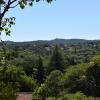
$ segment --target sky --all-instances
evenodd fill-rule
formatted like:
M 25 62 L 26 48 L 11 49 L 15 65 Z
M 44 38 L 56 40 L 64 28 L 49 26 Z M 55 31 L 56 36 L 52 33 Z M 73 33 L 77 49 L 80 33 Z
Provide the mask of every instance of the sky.
M 3 40 L 20 41 L 24 41 L 43 40 L 49 40 L 57 38 L 72 39 L 72 38 L 77 39 L 77 38 L 86 39 L 92 39 L 92 40 L 96 39 L 100 39 L 100 0 L 58 0 L 54 1 L 50 4 L 46 3 L 41 0 L 41 2 L 33 4 L 33 8 L 28 6 L 23 10 L 18 7 L 9 11 L 6 16 L 8 17 L 12 17 L 15 16 L 16 18 L 16 22 L 15 26 L 13 26 L 11 30 L 12 30 L 11 36 L 5 36 L 3 32 L 2 37 Z

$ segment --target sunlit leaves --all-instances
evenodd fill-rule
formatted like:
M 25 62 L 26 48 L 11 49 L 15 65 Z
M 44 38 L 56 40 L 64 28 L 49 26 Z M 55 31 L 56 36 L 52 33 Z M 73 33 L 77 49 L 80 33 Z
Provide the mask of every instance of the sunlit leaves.
M 45 1 L 43 0 L 19 0 L 19 2 L 20 8 L 24 9 L 27 4 L 30 6 L 34 6 L 33 5 L 34 2 Z M 54 0 L 44 0 L 48 3 L 50 3 Z
M 21 9 L 24 9 L 25 7 L 25 2 L 22 0 L 20 0 L 19 3 Z
M 21 9 L 24 9 L 27 4 L 30 6 L 34 5 L 33 4 L 33 1 L 35 0 L 19 0 L 19 5 Z
M 50 3 L 54 0 L 46 0 L 46 2 Z M 40 0 L 36 0 L 36 2 L 42 1 Z M 45 0 L 43 0 L 43 1 L 44 1 Z
M 11 32 L 10 29 L 12 26 L 13 25 L 15 25 L 15 17 L 9 17 L 11 18 L 6 18 L 2 21 L 0 30 L 1 32 L 4 31 L 6 35 L 10 35 Z

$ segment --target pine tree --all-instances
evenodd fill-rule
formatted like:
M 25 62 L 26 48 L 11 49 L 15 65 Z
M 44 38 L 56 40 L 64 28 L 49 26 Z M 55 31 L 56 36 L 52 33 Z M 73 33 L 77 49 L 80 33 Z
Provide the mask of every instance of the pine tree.
M 36 77 L 37 83 L 41 84 L 42 83 L 44 82 L 45 76 L 45 71 L 44 70 L 42 58 L 41 59 L 40 55 L 37 61 L 37 66 Z
M 53 53 L 50 60 L 48 71 L 49 73 L 54 70 L 61 70 L 59 71 L 63 72 L 65 66 L 64 62 L 64 58 L 59 47 L 56 45 L 54 49 Z

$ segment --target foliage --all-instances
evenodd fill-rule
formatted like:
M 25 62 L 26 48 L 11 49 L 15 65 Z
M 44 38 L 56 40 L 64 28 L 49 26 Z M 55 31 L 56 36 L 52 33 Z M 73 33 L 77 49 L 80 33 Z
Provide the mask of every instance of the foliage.
M 41 85 L 33 95 L 37 94 L 39 99 L 40 97 L 41 99 L 51 96 L 57 96 L 62 89 L 62 82 L 61 81 L 62 77 L 62 73 L 58 70 L 54 70 L 56 71 L 52 71 L 50 75 L 49 75 L 43 85 L 42 83 Z M 34 98 L 33 97 L 33 99 L 34 99 Z
M 14 88 L 18 86 L 19 84 L 18 83 L 20 79 L 21 75 L 24 75 L 24 73 L 21 69 L 14 67 L 16 66 L 9 65 L 5 67 L 1 67 L 0 70 L 0 81 L 3 81 L 5 83 L 12 83 L 14 87 Z
M 16 96 L 17 90 L 12 87 L 13 84 L 9 83 L 6 83 L 0 82 L 0 100 L 16 100 Z
M 23 92 L 33 92 L 36 86 L 36 82 L 30 77 L 25 75 L 26 76 L 22 76 L 19 83 L 20 85 L 20 91 Z
M 47 100 L 56 100 L 56 97 L 49 97 L 47 98 L 45 99 Z
M 35 82 L 31 79 L 33 78 L 27 76 L 23 71 L 24 70 L 18 69 L 20 68 L 15 68 L 15 67 L 10 65 L 9 67 L 9 65 L 5 66 L 7 65 L 3 66 L 4 68 L 1 67 L 0 70 L 0 82 L 3 82 L 1 83 L 0 84 L 0 99 L 3 100 L 14 100 L 16 99 L 15 94 L 16 94 L 16 90 L 19 86 L 17 85 L 20 85 L 22 87 L 24 83 L 24 85 L 29 89 L 26 89 L 28 91 L 30 90 L 31 91 L 34 86 Z M 0 36 L 2 31 L 3 32 L 7 35 L 10 35 L 11 32 L 10 27 L 11 29 L 12 25 L 15 25 L 15 17 L 5 17 L 6 13 L 11 9 L 17 7 L 19 4 L 20 8 L 24 9 L 26 5 L 32 6 L 33 4 L 33 2 L 38 2 L 41 0 L 0 0 Z M 8 61 L 8 59 L 11 59 L 9 58 L 13 56 L 6 55 L 6 51 L 4 47 L 4 45 L 2 41 L 3 40 L 0 40 L 1 44 L 0 43 L 0 47 L 2 43 L 3 48 L 2 46 L 3 49 L 4 55 L 3 57 L 5 58 L 6 56 Z M 46 2 L 50 3 L 54 0 L 46 0 Z M 0 65 L 2 65 L 2 61 L 1 63 L 2 58 L 1 56 L 0 61 Z M 28 71 L 29 73 L 27 74 L 33 74 L 29 72 L 31 71 L 30 70 Z M 8 91 L 9 89 L 10 91 L 10 92 Z M 21 84 L 22 82 L 23 84 Z M 31 90 L 30 88 L 31 86 Z M 25 90 L 25 87 L 24 89 Z
M 81 91 L 87 95 L 96 96 L 100 96 L 99 89 L 100 91 L 100 76 L 99 78 L 100 74 L 100 56 L 96 56 L 98 57 L 94 57 L 92 61 L 91 59 L 91 62 L 86 64 L 82 64 L 74 66 L 71 67 L 67 69 L 64 77 L 64 86 L 67 92 L 69 92 L 74 93 L 78 91 Z
M 27 76 L 24 71 L 20 68 L 16 68 L 15 66 L 8 65 L 8 66 L 4 68 L 2 66 L 0 69 L 0 81 L 9 84 L 7 83 L 11 83 L 12 84 L 12 88 L 16 89 L 19 88 L 19 91 L 33 91 L 33 89 L 35 86 L 35 81 L 31 79 L 33 78 Z
M 36 99 L 41 99 L 54 100 L 52 99 L 62 100 L 63 97 L 67 97 L 69 100 L 73 100 L 74 97 L 77 100 L 77 96 L 80 100 L 83 98 L 86 100 L 98 100 L 100 99 L 95 97 L 100 97 L 100 92 L 99 94 L 100 86 L 100 56 L 97 56 L 94 55 L 99 55 L 99 41 L 98 43 L 96 42 L 97 47 L 93 47 L 94 44 L 90 44 L 86 43 L 87 44 L 81 44 L 73 45 L 71 46 L 73 47 L 67 46 L 70 47 L 70 51 L 67 47 L 64 50 L 61 46 L 65 46 L 60 44 L 58 48 L 58 46 L 54 47 L 54 43 L 53 45 L 49 44 L 44 46 L 49 46 L 45 49 L 52 50 L 45 53 L 43 42 L 37 45 L 37 54 L 30 46 L 28 47 L 32 49 L 24 49 L 26 48 L 28 44 L 26 42 L 25 46 L 20 45 L 15 43 L 15 47 L 17 44 L 18 48 L 19 49 L 11 48 L 10 50 L 8 49 L 6 58 L 7 56 L 8 63 L 7 67 L 3 66 L 2 67 L 0 63 L 0 82 L 2 82 L 6 89 L 6 86 L 12 90 L 15 89 L 15 95 L 17 90 L 24 92 L 29 92 L 33 91 L 33 100 Z M 1 51 L 0 53 L 0 59 L 2 59 L 2 57 L 3 53 Z M 44 78 L 44 73 L 49 73 L 45 76 Z M 95 56 L 95 58 L 91 59 L 92 56 Z M 40 46 L 41 44 L 41 50 L 38 46 L 39 45 Z M 33 41 L 31 45 L 34 45 Z M 36 84 L 36 80 L 38 84 Z M 31 77 L 34 76 L 35 74 L 35 77 Z M 64 56 L 62 54 L 63 52 Z M 83 46 L 82 48 L 80 47 Z M 79 49 L 74 49 L 77 48 Z
M 84 40 L 84 42 L 80 40 L 77 39 L 73 40 L 74 39 L 68 40 L 59 39 L 58 38 L 57 43 L 59 47 L 58 49 L 62 49 L 58 51 L 61 51 L 59 52 L 64 54 L 65 64 L 66 62 L 66 67 L 70 65 L 73 65 L 83 63 L 89 62 L 91 58 L 95 56 L 100 54 L 100 41 L 98 40 L 88 41 L 90 40 Z M 49 41 L 38 41 L 22 42 L 10 42 L 12 41 L 6 42 L 8 48 L 13 50 L 16 51 L 16 47 L 18 52 L 29 51 L 36 55 L 36 54 L 38 55 L 39 54 L 43 56 L 44 57 L 42 58 L 51 56 L 56 44 L 56 40 L 53 40 Z M 64 41 L 66 42 L 63 42 Z
M 48 69 L 47 69 L 49 73 L 53 71 L 54 70 L 59 70 L 63 72 L 65 68 L 63 67 L 65 67 L 64 63 L 64 59 L 62 55 L 60 50 L 59 49 L 57 45 L 56 45 L 54 49 L 53 53 L 51 57 Z
M 66 64 L 67 66 L 79 64 L 78 60 L 78 56 L 73 55 L 69 55 L 68 57 L 68 54 L 65 58 Z
M 78 92 L 74 94 L 66 94 L 63 96 L 56 99 L 59 100 L 100 100 L 100 98 L 94 97 L 90 97 L 92 96 L 88 97 L 82 93 L 80 92 Z M 48 99 L 47 98 L 47 100 L 48 100 Z
M 37 59 L 36 64 L 36 68 L 33 70 L 35 70 L 34 73 L 33 77 L 34 75 L 34 77 L 37 81 L 37 83 L 42 84 L 44 82 L 45 76 L 45 72 L 42 59 L 39 55 L 38 61 Z
M 70 66 L 66 71 L 64 77 L 64 84 L 65 90 L 66 88 L 68 92 L 84 91 L 87 91 L 87 82 L 86 75 L 86 71 L 91 64 L 87 63 L 88 64 L 79 64 L 74 66 Z
M 18 56 L 16 58 L 14 55 L 12 60 L 10 60 L 12 64 L 18 67 L 24 68 L 23 69 L 28 76 L 32 76 L 33 72 L 33 69 L 36 65 L 36 61 L 37 57 L 36 56 L 31 53 L 33 52 L 26 51 L 22 52 L 18 52 Z
M 91 64 L 92 62 L 92 66 L 89 68 L 88 69 L 86 73 L 89 86 L 89 90 L 88 94 L 94 96 L 100 96 L 100 91 L 99 93 L 100 87 L 100 56 L 95 57 L 93 58 Z
M 19 85 L 18 84 L 19 77 L 18 74 L 19 76 L 18 72 L 16 75 L 16 71 L 19 71 L 14 69 L 15 68 L 10 67 L 6 66 L 8 67 L 1 67 L 0 70 L 0 100 L 16 100 L 16 93 L 17 93 L 19 89 L 18 90 Z

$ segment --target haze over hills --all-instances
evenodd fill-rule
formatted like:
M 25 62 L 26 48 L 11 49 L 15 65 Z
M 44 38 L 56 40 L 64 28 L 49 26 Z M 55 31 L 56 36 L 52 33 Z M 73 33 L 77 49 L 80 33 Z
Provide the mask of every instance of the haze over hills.
M 99 42 L 100 44 L 100 40 L 92 40 L 78 39 L 63 39 L 55 38 L 57 39 L 49 40 L 44 40 L 30 41 L 20 42 L 6 41 L 6 44 L 8 48 L 12 48 L 17 46 L 17 47 L 21 46 L 21 47 L 25 46 L 23 47 L 31 47 L 29 46 L 34 47 L 42 45 L 43 47 L 43 44 L 45 48 L 46 47 L 53 45 L 57 45 L 55 44 L 60 45 L 64 45 L 62 46 L 67 45 L 68 46 L 73 45 L 77 45 L 81 44 L 79 45 L 86 44 L 92 44 L 90 43 L 97 45 Z
M 72 51 L 76 50 L 77 51 L 89 50 L 98 51 L 99 53 L 100 47 L 100 40 L 93 40 L 77 39 L 55 39 L 53 40 L 40 40 L 34 41 L 20 42 L 6 41 L 7 48 L 9 49 L 16 50 L 20 51 L 27 50 L 31 51 L 35 53 L 39 53 L 43 54 L 44 52 L 44 54 L 49 51 L 52 51 L 54 47 L 56 44 L 62 49 L 66 52 L 68 51 Z
M 12 43 L 33 43 L 31 42 L 35 43 L 38 42 L 39 43 L 43 42 L 46 43 L 44 42 L 57 43 L 78 43 L 87 42 L 91 42 L 92 40 L 92 42 L 96 41 L 100 41 L 98 38 L 98 40 L 94 40 L 80 39 L 65 39 L 55 38 L 57 39 L 47 40 L 43 40 L 29 41 L 19 42 L 9 41 L 11 40 L 6 41 L 7 44 Z

